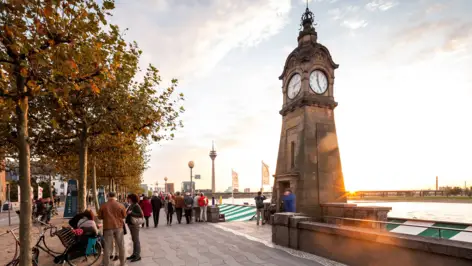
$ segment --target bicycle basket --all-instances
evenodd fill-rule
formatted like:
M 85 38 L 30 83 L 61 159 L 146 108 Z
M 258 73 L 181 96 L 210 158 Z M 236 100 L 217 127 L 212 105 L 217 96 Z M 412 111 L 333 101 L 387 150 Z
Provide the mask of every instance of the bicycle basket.
M 66 248 L 69 247 L 76 242 L 76 236 L 71 228 L 62 228 L 56 232 L 56 234 L 62 243 Z

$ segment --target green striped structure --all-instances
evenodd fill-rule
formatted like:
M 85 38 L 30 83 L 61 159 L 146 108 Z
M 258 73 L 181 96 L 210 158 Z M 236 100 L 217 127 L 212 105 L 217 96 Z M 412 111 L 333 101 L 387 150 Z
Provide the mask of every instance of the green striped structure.
M 393 233 L 397 233 L 415 235 L 428 237 L 441 238 L 460 241 L 468 242 L 472 242 L 472 232 L 467 232 L 472 230 L 472 225 L 468 224 L 454 223 L 431 221 L 423 220 L 419 220 L 396 218 L 389 218 L 387 222 L 399 223 L 397 224 L 391 224 L 387 225 L 387 230 Z M 459 229 L 459 231 L 455 230 L 440 230 L 433 228 L 427 228 L 430 227 L 439 227 L 444 228 Z M 414 225 L 421 226 L 423 227 L 414 227 Z
M 225 219 L 227 222 L 232 221 L 248 221 L 253 219 L 256 213 L 256 208 L 253 206 L 237 205 L 225 204 L 221 204 L 223 205 L 219 205 L 219 210 L 220 214 L 224 214 L 225 215 Z

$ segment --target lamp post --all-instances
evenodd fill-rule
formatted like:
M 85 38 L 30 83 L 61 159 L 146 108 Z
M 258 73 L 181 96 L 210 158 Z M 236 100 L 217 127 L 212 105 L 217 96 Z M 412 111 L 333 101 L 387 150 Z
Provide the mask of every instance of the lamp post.
M 168 178 L 166 177 L 164 178 L 165 184 L 165 193 L 167 193 L 167 182 Z
M 193 161 L 189 161 L 188 164 L 189 169 L 190 167 L 190 178 L 191 184 L 190 182 L 191 188 L 191 193 L 192 197 L 194 196 L 194 192 L 193 179 L 192 170 L 194 167 L 194 163 Z

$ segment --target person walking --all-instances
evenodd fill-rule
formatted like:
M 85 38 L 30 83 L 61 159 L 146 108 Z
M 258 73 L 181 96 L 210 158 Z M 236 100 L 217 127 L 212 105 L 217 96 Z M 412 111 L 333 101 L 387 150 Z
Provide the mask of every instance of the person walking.
M 186 223 L 189 224 L 191 223 L 192 214 L 193 204 L 193 198 L 189 195 L 191 194 L 187 192 L 185 195 L 184 200 L 184 207 Z
M 152 210 L 154 225 L 155 229 L 158 226 L 159 220 L 160 211 L 162 207 L 162 202 L 161 198 L 155 192 L 151 199 Z
M 139 199 L 136 194 L 132 194 L 127 197 L 127 199 L 130 205 L 127 212 L 126 221 L 130 230 L 132 240 L 133 244 L 133 254 L 126 259 L 132 262 L 141 261 L 141 251 L 139 235 L 140 227 L 143 222 L 144 215 L 142 210 L 138 203 Z
M 207 218 L 207 213 L 208 199 L 205 195 L 204 197 L 204 193 L 200 193 L 200 197 L 198 203 L 199 203 L 200 211 L 200 222 L 206 222 Z
M 98 218 L 103 220 L 104 251 L 103 262 L 104 266 L 110 266 L 110 257 L 113 251 L 113 245 L 117 249 L 119 254 L 120 266 L 125 266 L 125 258 L 124 235 L 124 220 L 126 216 L 126 210 L 122 204 L 118 203 L 115 197 L 117 195 L 113 192 L 108 192 L 108 201 L 103 204 L 100 208 L 98 212 Z
M 144 197 L 140 204 L 139 204 L 142 210 L 144 215 L 145 223 L 143 222 L 142 226 L 144 229 L 144 225 L 146 224 L 146 227 L 149 228 L 149 219 L 151 215 L 152 211 L 152 206 L 148 198 L 149 197 Z
M 261 217 L 261 222 L 263 226 L 265 224 L 264 213 L 264 200 L 266 200 L 266 197 L 261 193 L 263 192 L 259 191 L 257 196 L 254 198 L 256 206 L 256 217 L 257 225 L 259 225 L 259 221 Z
M 170 194 L 166 196 L 165 207 L 167 210 L 167 225 L 171 226 L 172 224 L 173 217 L 175 205 L 175 202 L 171 194 Z
M 175 198 L 175 209 L 177 217 L 177 220 L 180 225 L 181 223 L 182 218 L 184 203 L 184 197 L 181 196 L 180 192 L 177 192 Z
M 290 189 L 287 189 L 284 194 L 283 200 L 284 206 L 284 211 L 287 212 L 296 212 L 295 203 L 296 198 L 295 196 Z
M 195 222 L 199 222 L 200 220 L 200 208 L 199 204 L 200 194 L 196 194 L 195 198 L 194 196 L 194 201 L 193 206 L 194 212 Z

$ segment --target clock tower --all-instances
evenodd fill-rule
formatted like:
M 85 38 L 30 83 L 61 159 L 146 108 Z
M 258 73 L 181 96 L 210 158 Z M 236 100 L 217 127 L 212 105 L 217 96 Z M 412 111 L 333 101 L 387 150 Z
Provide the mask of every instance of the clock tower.
M 321 217 L 321 203 L 341 203 L 346 202 L 345 189 L 333 111 L 337 104 L 334 98 L 334 71 L 339 67 L 333 60 L 328 49 L 317 41 L 317 33 L 314 27 L 314 16 L 307 6 L 306 10 L 302 16 L 301 21 L 302 28 L 297 39 L 299 44 L 289 55 L 285 63 L 282 74 L 279 78 L 282 82 L 283 105 L 280 113 L 282 117 L 282 126 L 276 170 L 273 197 L 277 204 L 277 211 L 281 210 L 281 202 L 285 191 L 289 188 L 296 197 L 296 211 L 310 216 Z

